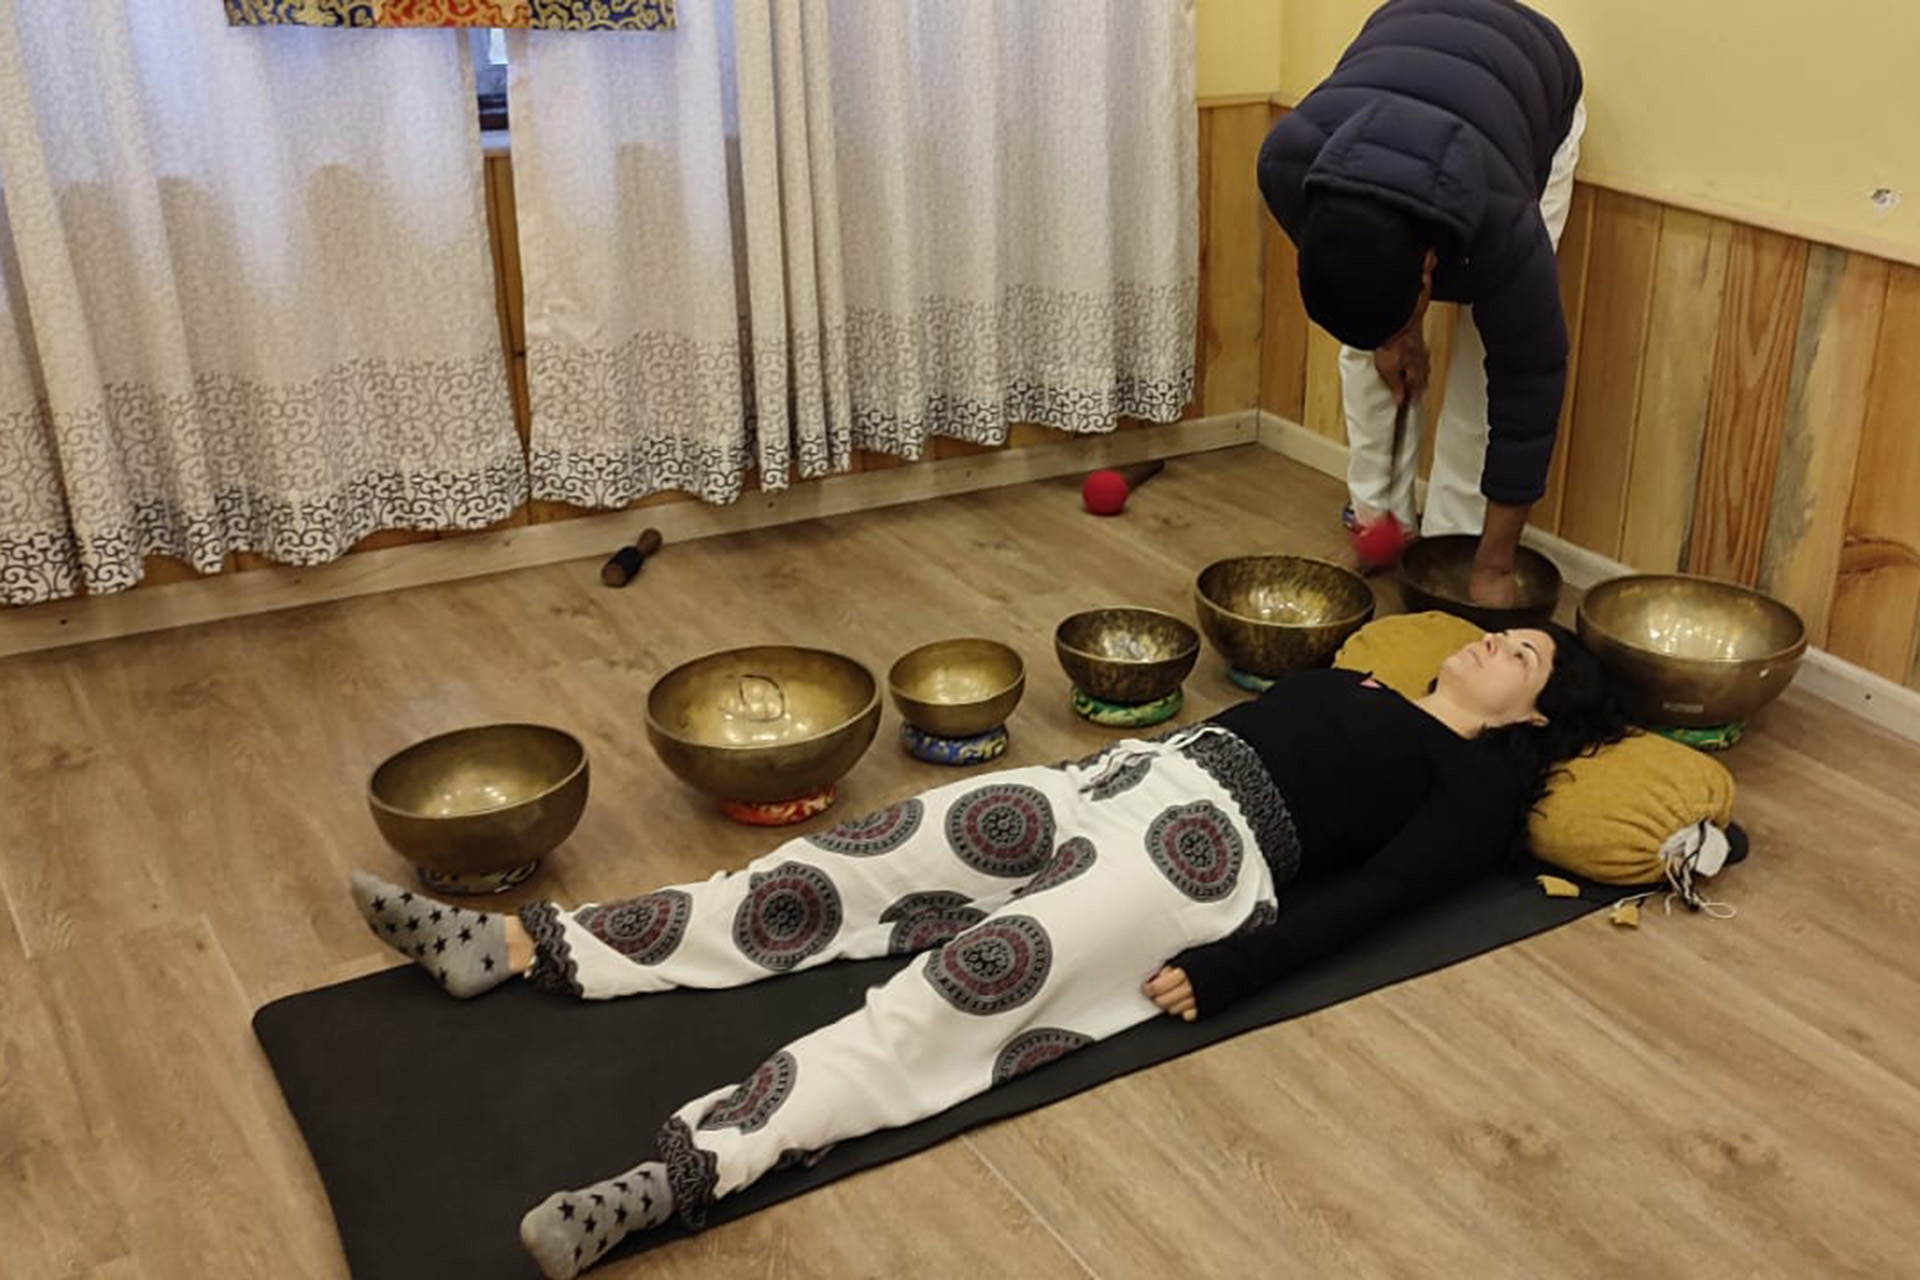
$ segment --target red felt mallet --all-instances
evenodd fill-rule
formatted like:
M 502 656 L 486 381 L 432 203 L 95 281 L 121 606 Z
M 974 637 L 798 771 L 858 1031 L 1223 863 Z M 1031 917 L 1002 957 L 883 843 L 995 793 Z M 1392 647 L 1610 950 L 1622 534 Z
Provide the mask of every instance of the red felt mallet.
M 1412 539 L 1412 534 L 1390 513 L 1384 513 L 1374 519 L 1358 525 L 1353 534 L 1353 546 L 1362 566 L 1369 571 L 1387 569 L 1397 564 Z
M 1153 460 L 1119 469 L 1104 469 L 1091 473 L 1083 483 L 1082 494 L 1085 509 L 1094 515 L 1109 516 L 1120 514 L 1132 491 L 1144 484 L 1164 468 L 1164 460 Z

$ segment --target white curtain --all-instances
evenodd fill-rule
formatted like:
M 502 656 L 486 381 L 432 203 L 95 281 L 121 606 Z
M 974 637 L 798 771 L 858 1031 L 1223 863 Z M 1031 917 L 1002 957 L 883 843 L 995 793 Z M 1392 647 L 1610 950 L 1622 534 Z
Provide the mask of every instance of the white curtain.
M 488 251 L 471 67 L 461 33 L 228 28 L 218 3 L 188 0 L 0 0 L 0 600 L 21 603 L 132 586 L 147 554 L 172 554 L 209 573 L 240 549 L 301 565 L 327 561 L 380 528 L 475 528 L 507 516 L 525 497 L 525 470 L 504 373 Z
M 765 489 L 849 466 L 855 448 L 918 457 L 932 434 L 998 444 L 1017 421 L 1097 433 L 1125 418 L 1174 421 L 1191 396 L 1196 275 L 1196 150 L 1190 3 L 1175 0 L 736 0 L 682 7 L 680 35 L 579 41 L 534 32 L 513 44 L 514 153 L 527 299 L 535 496 L 614 506 L 666 487 L 729 501 L 755 468 Z
M 736 497 L 746 465 L 741 325 L 729 187 L 723 27 L 710 0 L 679 5 L 674 33 L 510 32 L 507 38 L 514 184 L 525 298 L 527 367 L 533 422 L 529 459 L 535 497 L 610 508 L 662 489 L 681 489 L 715 502 Z

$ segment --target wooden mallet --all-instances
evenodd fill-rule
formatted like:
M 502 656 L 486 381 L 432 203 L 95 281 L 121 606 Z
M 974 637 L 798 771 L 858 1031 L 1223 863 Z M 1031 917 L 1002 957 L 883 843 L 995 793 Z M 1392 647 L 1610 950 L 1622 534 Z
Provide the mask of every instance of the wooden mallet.
M 1353 547 L 1364 571 L 1371 572 L 1392 567 L 1397 564 L 1413 539 L 1411 530 L 1402 526 L 1392 512 L 1383 512 L 1370 521 L 1357 527 L 1352 534 Z M 1410 396 L 1400 402 L 1396 410 L 1391 458 L 1396 467 L 1404 441 L 1411 401 Z
M 635 542 L 618 550 L 603 564 L 600 576 L 606 587 L 623 588 L 640 572 L 646 560 L 660 549 L 664 540 L 657 529 L 649 527 L 643 531 Z

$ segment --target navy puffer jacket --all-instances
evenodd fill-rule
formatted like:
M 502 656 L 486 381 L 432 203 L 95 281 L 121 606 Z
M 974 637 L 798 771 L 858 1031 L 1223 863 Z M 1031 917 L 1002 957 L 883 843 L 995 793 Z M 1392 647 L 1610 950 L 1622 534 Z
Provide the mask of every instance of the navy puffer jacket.
M 1469 304 L 1487 349 L 1490 437 L 1481 490 L 1491 500 L 1523 505 L 1543 494 L 1565 389 L 1568 343 L 1553 247 L 1539 208 L 1556 151 L 1566 137 L 1583 90 L 1581 67 L 1563 36 L 1547 18 L 1511 0 L 1391 0 L 1372 16 L 1331 75 L 1276 126 L 1262 146 L 1257 175 L 1267 203 L 1282 227 L 1298 241 L 1309 192 L 1324 190 L 1375 198 L 1444 229 L 1452 240 L 1435 275 L 1435 298 Z

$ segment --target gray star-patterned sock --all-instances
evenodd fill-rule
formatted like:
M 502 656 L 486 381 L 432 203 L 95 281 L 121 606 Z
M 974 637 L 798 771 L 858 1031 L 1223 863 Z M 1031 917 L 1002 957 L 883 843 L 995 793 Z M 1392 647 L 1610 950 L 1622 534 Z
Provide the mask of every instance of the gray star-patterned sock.
M 582 1189 L 555 1193 L 523 1216 L 520 1228 L 521 1241 L 548 1280 L 569 1280 L 597 1262 L 631 1232 L 660 1224 L 672 1213 L 672 1196 L 662 1162 L 646 1162 L 619 1176 Z
M 352 894 L 357 907 L 377 938 L 429 971 L 453 997 L 465 999 L 488 991 L 510 977 L 503 916 L 454 908 L 367 874 L 357 871 L 352 878 Z

